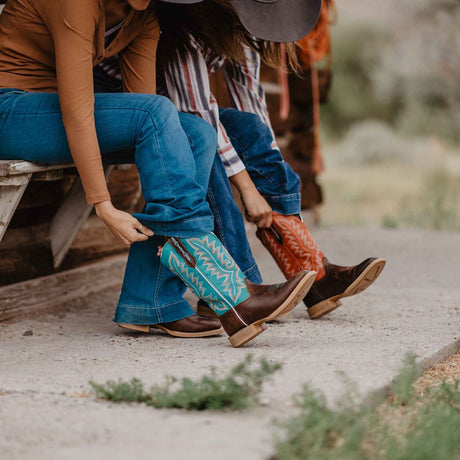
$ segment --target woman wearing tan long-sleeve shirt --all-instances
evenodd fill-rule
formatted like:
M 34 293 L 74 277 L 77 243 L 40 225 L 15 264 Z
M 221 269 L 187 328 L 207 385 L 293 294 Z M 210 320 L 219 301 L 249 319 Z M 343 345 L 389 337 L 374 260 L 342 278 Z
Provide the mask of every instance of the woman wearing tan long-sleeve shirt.
M 313 273 L 301 273 L 288 283 L 269 289 L 253 288 L 212 232 L 213 218 L 206 200 L 207 184 L 216 149 L 216 133 L 209 125 L 195 117 L 179 116 L 173 104 L 165 98 L 155 95 L 155 54 L 159 33 L 153 2 L 148 0 L 9 0 L 0 18 L 0 159 L 22 159 L 40 162 L 68 162 L 73 158 L 83 182 L 89 203 L 95 203 L 97 214 L 117 237 L 126 243 L 149 244 L 136 252 L 127 267 L 125 282 L 137 283 L 131 267 L 147 271 L 156 255 L 151 246 L 152 237 L 170 237 L 162 249 L 161 261 L 213 307 L 235 346 L 242 345 L 266 329 L 263 323 L 292 309 L 311 284 Z M 140 175 L 142 190 L 147 204 L 143 212 L 135 217 L 115 209 L 111 203 L 104 178 L 102 163 L 114 161 L 111 152 L 131 150 Z M 186 336 L 218 335 L 222 330 L 218 321 L 200 319 L 194 316 L 184 299 L 184 305 L 166 306 L 159 311 L 157 325 L 172 334 Z M 93 94 L 93 67 L 114 55 L 119 56 L 125 94 Z M 131 306 L 140 312 L 147 306 L 130 297 Z M 106 31 L 119 28 L 110 43 L 106 43 Z M 139 290 L 154 290 L 148 284 L 139 286 Z

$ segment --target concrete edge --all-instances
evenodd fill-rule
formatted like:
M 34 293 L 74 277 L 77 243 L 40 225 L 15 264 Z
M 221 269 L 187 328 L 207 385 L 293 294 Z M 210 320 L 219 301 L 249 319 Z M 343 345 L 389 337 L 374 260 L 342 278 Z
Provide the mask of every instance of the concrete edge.
M 445 346 L 430 356 L 417 361 L 417 378 L 421 376 L 425 371 L 449 357 L 460 351 L 460 337 L 452 343 Z M 363 402 L 374 408 L 381 403 L 392 394 L 392 385 L 397 375 L 397 373 L 389 383 L 385 384 L 379 388 L 373 390 L 364 397 Z

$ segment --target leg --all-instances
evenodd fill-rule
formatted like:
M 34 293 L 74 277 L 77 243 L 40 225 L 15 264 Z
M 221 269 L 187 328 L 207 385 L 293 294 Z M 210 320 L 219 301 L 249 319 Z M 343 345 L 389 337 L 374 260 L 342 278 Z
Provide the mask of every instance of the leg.
M 274 209 L 272 229 L 258 229 L 257 235 L 264 245 L 268 249 L 283 272 L 288 279 L 301 270 L 315 270 L 317 274 L 316 282 L 304 300 L 311 318 L 318 318 L 340 306 L 340 298 L 354 295 L 362 291 L 372 284 L 384 268 L 385 259 L 370 258 L 355 266 L 343 267 L 331 264 L 320 249 L 305 225 L 298 217 L 300 210 L 299 178 L 282 158 L 280 151 L 271 148 L 273 137 L 268 127 L 255 115 L 230 109 L 223 109 L 220 117 L 235 148 L 245 164 L 250 175 L 259 191 Z
M 279 150 L 272 148 L 273 138 L 271 131 L 260 119 L 257 115 L 232 109 L 221 109 L 220 118 L 232 143 L 245 165 L 250 176 L 258 190 L 276 212 L 287 215 L 300 214 L 300 178 L 283 159 Z
M 182 280 L 162 265 L 160 259 L 157 255 L 157 248 L 163 244 L 163 238 L 156 235 L 147 241 L 131 245 L 122 289 L 115 315 L 114 321 L 118 323 L 140 325 L 152 325 L 171 322 L 193 317 L 194 313 L 188 302 L 183 298 L 186 288 Z M 208 152 L 216 150 L 215 131 L 209 124 L 194 116 L 179 113 L 179 119 L 187 137 L 195 158 L 197 166 L 197 183 L 204 183 L 208 181 L 209 169 L 207 158 Z M 196 324 L 190 324 L 192 335 L 203 332 Z M 209 324 L 204 324 L 205 328 L 209 328 Z
M 223 164 L 217 152 L 212 169 L 208 191 L 208 201 L 215 218 L 215 233 L 222 242 L 249 280 L 254 283 L 259 284 L 263 281 L 255 261 L 247 238 L 243 216 L 235 202 L 229 182 Z
M 213 220 L 205 200 L 207 182 L 216 148 L 216 132 L 206 123 L 196 117 L 188 116 L 188 126 L 195 126 L 193 135 L 186 135 L 178 124 L 177 111 L 167 99 L 153 96 L 120 94 L 114 95 L 97 94 L 95 108 L 96 127 L 105 163 L 129 162 L 135 159 L 141 172 L 141 179 L 145 195 L 151 198 L 150 206 L 165 222 L 170 214 L 177 223 L 182 214 L 189 222 L 194 234 L 201 225 L 200 235 L 211 229 Z M 29 93 L 21 91 L 0 91 L 0 158 L 17 159 L 55 163 L 72 161 L 62 122 L 57 94 Z M 161 265 L 157 254 L 157 247 L 164 239 L 157 235 L 148 242 L 132 245 L 120 303 L 121 310 L 115 315 L 118 321 L 139 324 L 152 324 L 175 321 L 193 315 L 190 305 L 182 298 L 185 288 L 181 281 Z M 165 183 L 171 187 L 180 181 L 191 197 L 181 198 L 180 191 L 165 189 L 160 186 Z M 156 216 L 145 211 L 140 216 L 150 223 Z M 167 174 L 171 170 L 169 160 L 174 161 L 173 168 L 175 175 Z M 151 114 L 155 116 L 160 131 L 156 130 Z M 171 140 L 165 147 L 164 136 L 168 136 Z M 190 149 L 189 139 L 193 141 L 194 155 Z M 200 213 L 205 216 L 205 225 L 201 224 Z M 166 224 L 162 224 L 157 233 L 165 230 Z M 120 155 L 122 149 L 128 149 L 127 153 Z M 155 281 L 165 285 L 156 287 Z M 28 131 L 24 137 L 24 125 Z M 160 197 L 161 203 L 154 203 Z M 131 154 L 136 148 L 136 155 Z M 185 231 L 185 227 L 177 233 Z
M 111 152 L 135 149 L 135 162 L 140 174 L 142 190 L 147 203 L 144 212 L 137 217 L 159 235 L 187 237 L 206 234 L 213 229 L 213 218 L 205 198 L 208 183 L 197 183 L 209 174 L 214 158 L 214 150 L 207 152 L 206 161 L 201 161 L 199 174 L 187 137 L 180 124 L 178 114 L 174 106 L 168 99 L 158 96 L 139 94 L 96 94 L 94 111 L 97 134 L 104 161 L 110 163 Z M 1 91 L 0 96 L 0 159 L 22 159 L 38 162 L 60 163 L 72 161 L 61 116 L 58 95 L 53 93 L 29 93 L 21 91 Z M 27 127 L 26 136 L 23 128 Z

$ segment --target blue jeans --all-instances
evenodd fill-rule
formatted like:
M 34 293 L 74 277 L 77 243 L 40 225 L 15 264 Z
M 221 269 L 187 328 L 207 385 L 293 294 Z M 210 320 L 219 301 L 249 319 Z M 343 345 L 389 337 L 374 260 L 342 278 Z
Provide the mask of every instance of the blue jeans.
M 190 306 L 182 297 L 185 289 L 182 281 L 161 265 L 157 254 L 157 246 L 163 243 L 162 235 L 187 237 L 204 235 L 213 229 L 213 219 L 209 206 L 205 200 L 210 171 L 215 159 L 217 137 L 214 128 L 193 115 L 179 114 L 170 101 L 160 96 L 136 94 L 95 94 L 95 116 L 96 128 L 103 159 L 106 164 L 129 162 L 134 160 L 139 171 L 142 189 L 147 204 L 143 212 L 136 215 L 139 220 L 155 232 L 155 236 L 144 242 L 131 245 L 123 288 L 116 316 L 116 321 L 148 324 L 177 320 L 194 314 Z M 0 89 L 0 159 L 20 159 L 38 162 L 57 163 L 72 161 L 62 121 L 57 93 L 29 93 L 18 90 Z
M 257 115 L 232 109 L 220 109 L 220 119 L 226 130 L 232 144 L 238 153 L 258 191 L 267 201 L 273 210 L 285 215 L 300 214 L 301 210 L 300 195 L 300 178 L 283 159 L 279 149 L 272 149 L 273 136 L 270 130 Z
M 193 314 L 193 310 L 183 296 L 186 288 L 181 281 L 161 265 L 158 258 L 151 260 L 148 255 L 152 254 L 160 243 L 154 236 L 148 242 L 132 244 L 122 291 L 114 320 L 122 323 L 145 324 L 153 324 L 178 320 Z M 244 163 L 254 183 L 273 209 L 285 215 L 300 213 L 300 179 L 283 159 L 279 151 L 271 148 L 273 137 L 270 130 L 256 115 L 231 109 L 222 109 L 221 119 L 233 144 Z M 223 164 L 217 153 L 211 171 L 208 192 L 208 201 L 214 215 L 215 225 L 215 232 L 247 277 L 254 283 L 261 283 L 262 279 L 247 239 L 243 217 L 235 202 Z M 190 126 L 181 119 L 184 131 L 189 135 L 189 140 L 193 151 L 200 148 L 199 137 L 199 133 L 191 132 L 197 126 Z
M 206 139 L 206 148 L 192 152 L 187 135 L 182 128 L 176 108 L 167 98 L 154 95 L 121 93 L 117 94 L 96 94 L 94 112 L 97 135 L 104 163 L 111 164 L 112 152 L 135 149 L 135 162 L 139 172 L 142 190 L 146 203 L 144 211 L 136 216 L 142 223 L 152 229 L 157 235 L 185 237 L 201 236 L 213 230 L 213 219 L 206 197 L 208 183 L 216 146 L 216 134 L 214 129 L 201 120 L 184 115 L 189 119 L 188 123 L 200 125 L 199 132 L 203 131 L 202 139 Z M 58 96 L 54 93 L 36 93 L 17 90 L 0 89 L 0 159 L 18 159 L 48 163 L 64 163 L 72 161 L 62 120 Z M 115 161 L 120 162 L 120 154 L 113 154 Z

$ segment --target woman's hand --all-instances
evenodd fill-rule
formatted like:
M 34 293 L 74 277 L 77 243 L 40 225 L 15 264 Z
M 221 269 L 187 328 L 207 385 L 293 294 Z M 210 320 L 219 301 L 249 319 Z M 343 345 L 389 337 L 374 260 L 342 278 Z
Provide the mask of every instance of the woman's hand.
M 95 204 L 96 215 L 100 218 L 118 240 L 123 243 L 129 245 L 135 242 L 146 241 L 149 236 L 153 236 L 154 232 L 141 224 L 139 221 L 130 214 L 116 209 L 109 200 Z
M 246 217 L 250 222 L 254 222 L 259 228 L 269 228 L 272 223 L 272 209 L 267 202 L 259 192 L 254 188 L 254 190 L 245 192 L 241 196 L 246 213 Z
M 271 226 L 272 222 L 272 209 L 267 202 L 258 191 L 246 170 L 245 170 L 229 178 L 232 183 L 239 191 L 246 213 L 246 217 L 250 222 L 254 222 L 259 228 L 267 228 Z

